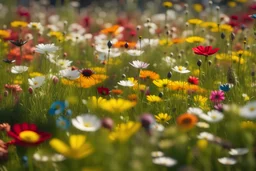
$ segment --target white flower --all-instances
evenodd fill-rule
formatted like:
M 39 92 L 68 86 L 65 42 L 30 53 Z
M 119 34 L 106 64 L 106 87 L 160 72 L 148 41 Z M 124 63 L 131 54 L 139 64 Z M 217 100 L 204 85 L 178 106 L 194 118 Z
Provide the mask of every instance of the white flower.
M 216 110 L 212 110 L 208 112 L 206 113 L 208 114 L 202 114 L 198 115 L 200 118 L 208 122 L 215 123 L 221 121 L 224 117 L 224 115 L 220 112 Z
M 134 83 L 128 80 L 122 80 L 117 83 L 120 85 L 126 87 L 130 87 L 134 86 Z
M 222 157 L 224 158 L 219 158 L 218 160 L 221 164 L 226 165 L 232 165 L 236 164 L 237 161 L 235 159 L 227 157 Z
M 250 102 L 245 105 L 246 106 L 241 107 L 240 112 L 240 116 L 241 116 L 248 119 L 256 119 L 256 101 L 252 101 L 254 102 Z
M 29 28 L 35 29 L 39 31 L 40 34 L 42 34 L 44 30 L 44 29 L 41 23 L 39 22 L 31 22 L 26 26 Z
M 132 56 L 139 56 L 145 52 L 141 50 L 131 49 L 129 50 L 128 50 L 125 52 Z
M 26 66 L 13 66 L 11 69 L 11 73 L 16 74 L 22 73 L 27 71 L 28 69 L 28 67 Z
M 243 155 L 248 153 L 249 152 L 248 148 L 237 148 L 235 149 L 231 149 L 229 152 L 230 155 L 235 156 Z
M 42 86 L 45 80 L 45 76 L 39 76 L 29 79 L 28 80 L 29 84 L 33 89 L 38 88 Z
M 169 157 L 157 157 L 159 158 L 154 158 L 152 161 L 154 164 L 161 165 L 169 167 L 171 167 L 177 164 L 177 161 Z
M 136 68 L 140 69 L 144 69 L 148 67 L 149 65 L 150 64 L 137 60 L 136 61 L 132 61 L 132 63 L 128 63 L 131 65 Z
M 83 114 L 76 117 L 77 118 L 72 119 L 72 122 L 73 126 L 80 130 L 89 132 L 93 132 L 97 130 L 101 127 L 101 122 L 96 116 L 88 114 Z
M 161 59 L 169 66 L 172 66 L 176 63 L 176 59 L 172 58 L 168 56 L 165 57 Z
M 53 44 L 38 44 L 37 46 L 36 44 L 35 51 L 35 52 L 43 54 L 50 53 L 54 52 L 58 50 L 58 47 Z
M 154 157 L 160 157 L 164 156 L 164 153 L 160 151 L 153 151 L 152 153 L 151 151 L 151 156 Z
M 197 127 L 202 128 L 209 128 L 210 126 L 208 123 L 204 122 L 197 122 L 196 125 Z
M 56 65 L 61 67 L 62 68 L 68 68 L 71 64 L 73 61 L 62 59 L 60 59 L 56 61 Z
M 49 59 L 50 62 L 52 63 L 56 63 L 56 62 L 59 57 L 58 55 L 51 53 L 50 53 L 46 55 L 46 58 Z
M 107 43 L 104 45 L 96 45 L 95 48 L 96 51 L 102 53 L 107 57 L 108 55 L 113 58 L 120 56 L 121 54 L 120 50 L 117 48 L 111 48 L 109 52 L 109 48 L 107 47 Z
M 176 67 L 172 68 L 173 72 L 174 71 L 182 74 L 187 73 L 191 72 L 184 67 L 182 66 L 174 66 Z
M 189 109 L 188 107 L 187 113 L 193 114 L 198 116 L 202 114 L 203 114 L 203 113 L 202 109 L 195 107 L 190 107 Z
M 80 72 L 77 70 L 73 70 L 70 68 L 62 70 L 59 71 L 59 72 L 61 76 L 66 78 L 70 80 L 74 80 L 80 77 Z
M 152 125 L 152 129 L 156 131 L 160 132 L 164 131 L 165 127 L 161 124 L 155 123 Z
M 63 155 L 59 154 L 48 155 L 44 155 L 39 153 L 34 153 L 33 157 L 34 159 L 35 160 L 39 162 L 46 162 L 51 161 L 56 162 L 60 162 L 66 159 L 65 158 Z
M 213 141 L 215 138 L 216 137 L 212 134 L 207 132 L 202 132 L 196 137 L 199 139 L 205 139 L 209 141 Z

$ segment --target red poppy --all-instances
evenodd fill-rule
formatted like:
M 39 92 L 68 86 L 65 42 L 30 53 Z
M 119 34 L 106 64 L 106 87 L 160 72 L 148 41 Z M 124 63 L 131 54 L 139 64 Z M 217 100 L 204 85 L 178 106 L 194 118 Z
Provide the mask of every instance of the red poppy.
M 190 83 L 196 85 L 198 85 L 199 81 L 199 79 L 198 78 L 193 76 L 189 76 L 188 81 Z
M 12 144 L 24 146 L 32 146 L 37 145 L 45 141 L 51 137 L 51 134 L 44 132 L 42 132 L 38 131 L 37 126 L 34 124 L 23 123 L 21 124 L 15 124 L 12 128 L 12 130 L 7 132 L 7 134 L 11 137 L 15 139 L 13 140 L 6 144 Z
M 97 90 L 100 95 L 109 95 L 110 90 L 108 88 L 104 87 L 98 87 Z
M 217 51 L 218 53 L 219 48 L 216 48 L 212 49 L 212 46 L 198 46 L 194 48 L 191 49 L 193 50 L 195 54 L 199 55 L 208 56 L 216 53 Z

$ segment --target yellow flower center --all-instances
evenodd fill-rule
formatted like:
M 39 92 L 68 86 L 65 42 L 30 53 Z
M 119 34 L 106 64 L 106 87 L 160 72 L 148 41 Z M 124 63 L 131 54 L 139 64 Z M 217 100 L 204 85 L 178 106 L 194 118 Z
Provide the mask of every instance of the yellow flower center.
M 255 109 L 256 108 L 252 107 L 249 109 L 251 112 L 255 110 Z
M 87 127 L 91 127 L 91 123 L 84 123 L 84 126 Z
M 179 71 L 182 71 L 183 69 L 182 65 L 181 67 L 180 65 L 178 68 Z
M 24 131 L 20 132 L 19 136 L 21 140 L 29 143 L 34 143 L 38 141 L 40 137 L 40 135 L 33 131 L 32 131 L 26 130 L 28 131 Z

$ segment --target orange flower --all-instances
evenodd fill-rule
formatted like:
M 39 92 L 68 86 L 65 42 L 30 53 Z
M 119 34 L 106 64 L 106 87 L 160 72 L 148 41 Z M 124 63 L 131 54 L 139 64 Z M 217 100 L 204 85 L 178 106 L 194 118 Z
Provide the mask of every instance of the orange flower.
M 138 98 L 136 94 L 131 94 L 127 96 L 129 97 L 128 98 L 130 101 L 137 102 Z
M 112 93 L 116 95 L 119 95 L 123 93 L 123 91 L 119 89 L 112 89 L 111 92 Z
M 186 113 L 181 115 L 177 118 L 177 122 L 180 127 L 186 129 L 190 129 L 194 127 L 198 120 L 196 116 L 192 114 Z
M 151 78 L 149 79 L 155 80 L 160 78 L 159 74 L 156 73 L 152 71 L 148 70 L 141 70 L 140 73 L 140 78 L 146 79 L 147 78 Z
M 114 34 L 115 35 L 119 33 L 119 30 L 120 26 L 118 25 L 114 25 L 114 26 L 101 30 L 100 33 L 105 34 Z
M 136 46 L 136 42 L 131 42 L 119 41 L 115 43 L 114 46 L 114 47 L 119 48 L 124 48 L 126 43 L 128 44 L 128 48 L 135 48 Z
M 33 55 L 24 55 L 22 58 L 27 61 L 32 61 L 33 59 Z
M 183 43 L 185 40 L 181 38 L 175 38 L 171 40 L 173 41 L 172 42 L 175 44 Z

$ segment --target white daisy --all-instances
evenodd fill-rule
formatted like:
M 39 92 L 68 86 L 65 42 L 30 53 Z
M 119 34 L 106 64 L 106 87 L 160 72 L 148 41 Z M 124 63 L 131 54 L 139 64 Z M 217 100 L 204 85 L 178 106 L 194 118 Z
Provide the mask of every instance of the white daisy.
M 60 59 L 56 61 L 56 65 L 61 67 L 62 68 L 66 68 L 70 67 L 70 66 L 73 61 L 62 59 Z
M 202 132 L 196 137 L 199 139 L 205 139 L 209 141 L 213 141 L 215 138 L 216 137 L 212 134 L 208 132 Z
M 36 44 L 35 51 L 35 52 L 43 54 L 50 53 L 54 52 L 58 50 L 58 47 L 53 44 L 38 44 L 37 46 Z
M 72 122 L 73 126 L 82 131 L 93 132 L 97 130 L 101 127 L 101 122 L 96 116 L 89 114 L 83 114 L 76 117 L 77 118 L 72 119 Z
M 174 71 L 182 74 L 187 73 L 191 72 L 188 70 L 186 70 L 188 69 L 182 66 L 175 66 L 175 67 L 171 69 Z
M 145 52 L 141 50 L 131 49 L 129 50 L 128 50 L 125 52 L 132 56 L 139 56 Z
M 208 114 L 202 114 L 198 115 L 200 118 L 208 122 L 215 123 L 221 121 L 224 117 L 223 113 L 220 112 L 216 110 L 212 110 L 208 112 L 206 113 Z
M 39 162 L 46 162 L 51 161 L 56 162 L 60 162 L 66 159 L 65 158 L 63 155 L 59 154 L 55 153 L 57 154 L 47 155 L 41 154 L 37 152 L 33 154 L 34 161 L 35 160 Z
M 235 149 L 231 149 L 229 152 L 230 155 L 235 156 L 244 155 L 248 153 L 249 152 L 248 148 L 237 148 Z
M 232 165 L 236 164 L 237 161 L 235 159 L 227 157 L 222 157 L 224 158 L 219 158 L 218 160 L 221 164 L 226 165 Z
M 154 164 L 161 165 L 169 167 L 171 167 L 177 164 L 177 161 L 169 157 L 156 157 L 158 158 L 154 158 L 152 161 Z
M 256 119 L 256 101 L 253 101 L 246 104 L 246 105 L 240 108 L 240 116 L 241 116 L 247 119 Z
M 160 157 L 164 156 L 164 153 L 160 151 L 153 151 L 152 153 L 151 151 L 151 156 L 154 157 Z
M 39 76 L 29 79 L 28 80 L 30 87 L 34 88 L 33 89 L 41 87 L 45 81 L 45 76 Z
M 134 83 L 128 80 L 122 80 L 117 83 L 120 85 L 126 87 L 130 87 L 134 86 Z
M 199 116 L 200 114 L 204 114 L 203 113 L 202 109 L 195 107 L 190 107 L 189 109 L 188 107 L 187 113 L 193 114 Z
M 79 78 L 80 76 L 80 72 L 77 70 L 73 70 L 70 68 L 62 70 L 59 71 L 59 72 L 61 76 L 66 78 L 70 80 L 74 80 Z
M 128 63 L 131 65 L 136 68 L 140 69 L 144 69 L 148 67 L 150 64 L 137 60 L 133 61 L 131 62 L 133 63 Z
M 13 66 L 11 69 L 11 73 L 16 74 L 22 73 L 27 71 L 28 69 L 28 67 L 26 66 Z

